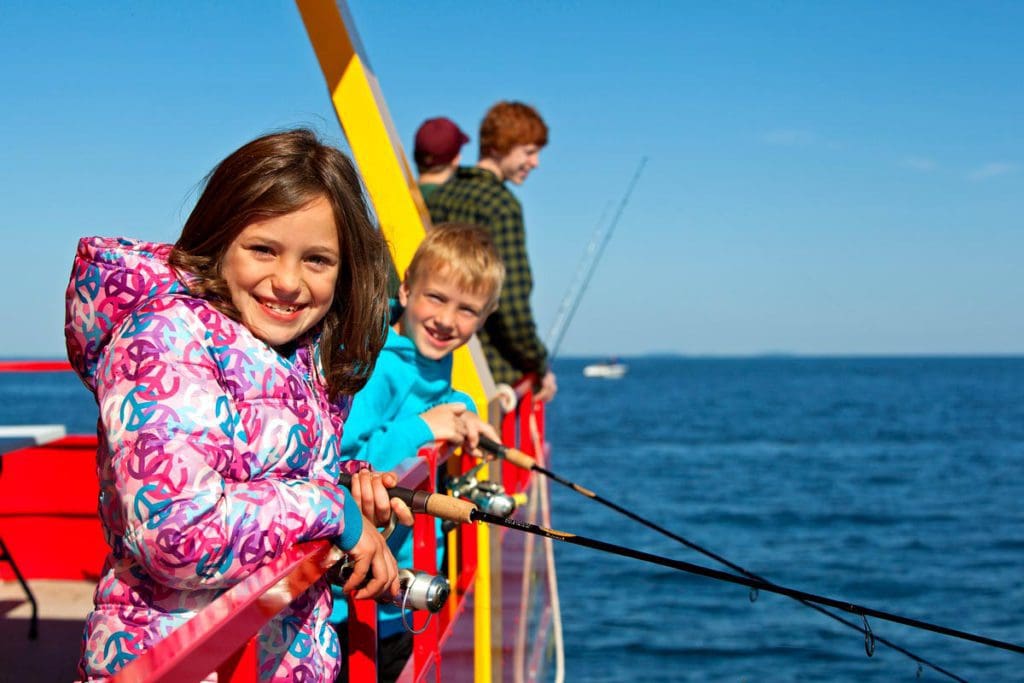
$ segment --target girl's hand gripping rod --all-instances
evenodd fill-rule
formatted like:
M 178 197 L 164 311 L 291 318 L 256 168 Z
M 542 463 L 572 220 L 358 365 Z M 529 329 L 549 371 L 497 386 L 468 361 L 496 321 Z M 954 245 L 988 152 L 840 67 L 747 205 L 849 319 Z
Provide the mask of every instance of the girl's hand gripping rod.
M 415 490 L 399 487 L 388 488 L 389 497 L 401 499 L 415 513 L 424 513 L 448 521 L 459 523 L 470 523 L 474 521 L 471 517 L 472 512 L 476 509 L 475 505 L 467 500 L 421 490 Z M 348 488 L 351 484 L 351 474 L 340 474 L 339 483 Z

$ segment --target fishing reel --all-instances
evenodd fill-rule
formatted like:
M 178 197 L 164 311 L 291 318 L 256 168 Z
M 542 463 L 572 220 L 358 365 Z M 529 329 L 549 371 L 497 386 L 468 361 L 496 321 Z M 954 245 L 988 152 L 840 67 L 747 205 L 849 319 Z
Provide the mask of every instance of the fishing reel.
M 445 604 L 450 593 L 450 583 L 445 577 L 438 575 L 433 575 L 423 571 L 403 567 L 399 572 L 400 590 L 392 604 L 403 609 L 425 610 L 433 614 L 439 612 Z
M 489 481 L 479 481 L 476 476 L 477 471 L 486 463 L 481 463 L 470 470 L 460 477 L 451 479 L 448 483 L 448 487 L 453 497 L 466 499 L 473 503 L 482 511 L 493 515 L 507 518 L 515 511 L 517 504 L 516 499 L 507 493 L 502 485 Z
M 409 568 L 401 568 L 399 572 L 399 589 L 394 599 L 389 602 L 404 611 L 409 610 L 425 610 L 434 615 L 442 609 L 450 593 L 450 582 L 444 577 Z M 352 567 L 347 558 L 334 566 L 327 574 L 328 582 L 343 586 L 352 574 Z

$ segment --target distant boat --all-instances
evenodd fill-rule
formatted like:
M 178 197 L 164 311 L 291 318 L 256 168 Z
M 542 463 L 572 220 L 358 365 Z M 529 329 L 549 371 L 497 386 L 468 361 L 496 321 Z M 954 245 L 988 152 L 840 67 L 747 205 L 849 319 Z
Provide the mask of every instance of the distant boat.
M 590 364 L 584 367 L 583 372 L 583 376 L 591 378 L 618 379 L 623 377 L 626 373 L 628 369 L 628 365 L 613 359 L 612 360 Z

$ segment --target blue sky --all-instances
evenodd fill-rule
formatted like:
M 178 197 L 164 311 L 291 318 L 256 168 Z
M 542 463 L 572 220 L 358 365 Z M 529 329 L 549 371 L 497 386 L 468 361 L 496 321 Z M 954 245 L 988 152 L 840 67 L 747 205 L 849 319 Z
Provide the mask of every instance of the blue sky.
M 547 332 L 601 214 L 620 198 L 642 155 L 650 161 L 563 342 L 562 355 L 664 352 L 729 355 L 780 352 L 815 354 L 1024 353 L 1024 280 L 1020 275 L 1024 243 L 1024 89 L 1024 3 L 996 2 L 603 2 L 352 2 L 351 10 L 397 129 L 407 147 L 422 119 L 447 114 L 472 135 L 463 157 L 475 162 L 476 128 L 485 109 L 499 98 L 534 103 L 552 128 L 539 168 L 520 189 L 536 283 L 534 306 L 541 330 Z M 61 2 L 42 10 L 17 0 L 0 4 L 0 64 L 3 204 L 0 279 L 13 304 L 0 344 L 0 357 L 62 355 L 63 295 L 75 243 L 82 234 L 120 234 L 173 242 L 195 197 L 196 185 L 218 160 L 256 134 L 306 124 L 345 146 L 297 10 L 288 2 L 209 3 Z

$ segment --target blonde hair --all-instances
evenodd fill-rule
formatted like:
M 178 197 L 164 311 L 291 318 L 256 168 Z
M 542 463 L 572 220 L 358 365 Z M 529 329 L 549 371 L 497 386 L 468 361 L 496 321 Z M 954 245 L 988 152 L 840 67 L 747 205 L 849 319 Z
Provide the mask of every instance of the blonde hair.
M 440 223 L 429 230 L 417 249 L 406 272 L 404 283 L 406 287 L 411 289 L 416 279 L 428 273 L 443 273 L 454 281 L 459 288 L 477 294 L 488 295 L 485 313 L 489 314 L 496 309 L 505 275 L 505 268 L 488 232 L 477 225 L 462 223 Z

